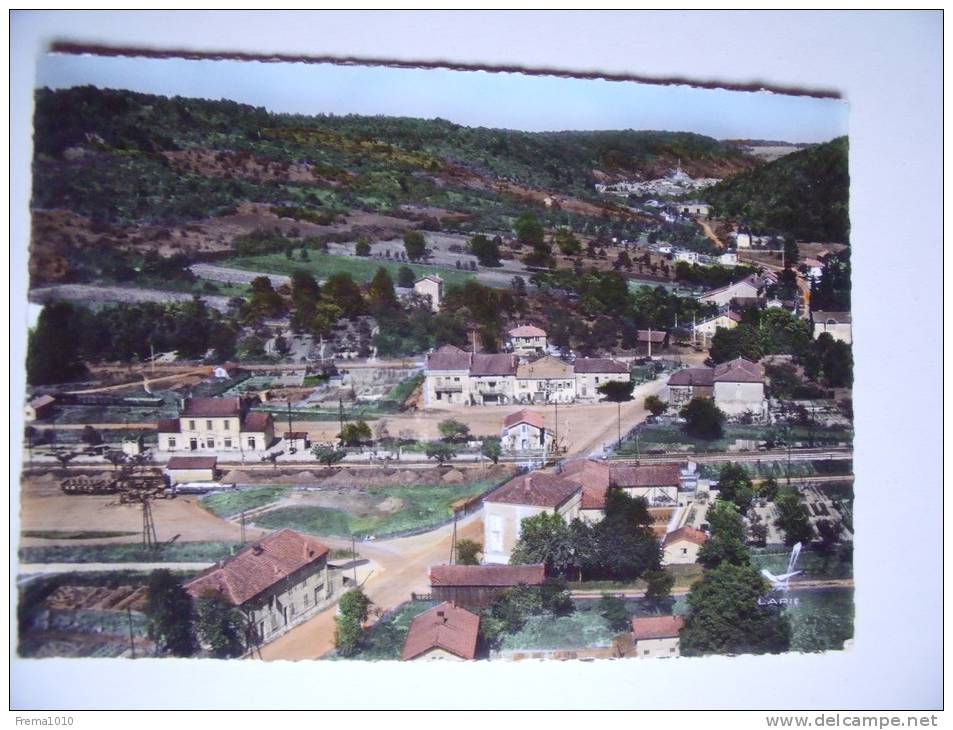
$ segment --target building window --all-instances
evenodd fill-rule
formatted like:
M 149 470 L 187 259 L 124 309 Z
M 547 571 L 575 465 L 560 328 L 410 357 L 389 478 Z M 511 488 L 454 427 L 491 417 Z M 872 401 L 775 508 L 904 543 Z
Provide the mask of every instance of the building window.
M 224 447 L 227 448 L 232 448 L 232 441 L 230 438 L 226 438 L 225 440 L 224 438 Z
M 174 449 L 176 446 L 176 439 L 172 437 L 171 436 L 168 440 L 168 445 L 169 449 Z
M 194 431 L 196 428 L 195 421 L 193 420 L 189 420 L 189 429 Z
M 687 555 L 688 550 L 686 549 L 688 548 L 683 548 L 681 549 L 682 555 Z
M 650 651 L 651 650 L 646 649 L 643 651 L 643 655 L 649 655 Z
M 223 420 L 223 430 L 230 430 L 230 422 L 228 419 L 224 419 L 226 420 Z
M 210 430 L 209 431 L 213 430 L 213 423 L 211 420 L 207 420 L 206 423 L 206 430 Z
M 253 437 L 249 437 L 248 440 L 248 445 L 249 449 L 254 450 L 256 449 L 256 439 Z
M 261 639 L 263 639 L 265 634 L 265 622 L 261 621 L 258 626 L 258 631 L 260 640 Z
M 206 439 L 206 447 L 210 449 L 214 449 L 215 447 L 215 442 L 213 438 L 210 438 Z

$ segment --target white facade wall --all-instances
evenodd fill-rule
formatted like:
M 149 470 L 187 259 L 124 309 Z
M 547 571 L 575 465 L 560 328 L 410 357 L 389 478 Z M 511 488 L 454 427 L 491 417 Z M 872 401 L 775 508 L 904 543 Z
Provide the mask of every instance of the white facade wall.
M 825 332 L 831 335 L 833 339 L 844 342 L 848 344 L 852 344 L 852 332 L 851 323 L 840 323 L 828 324 L 824 322 L 815 322 L 813 335 L 815 339 Z
M 630 373 L 576 373 L 576 391 L 577 399 L 586 402 L 597 402 L 603 400 L 604 396 L 598 392 L 598 387 L 610 381 L 630 381 Z
M 715 402 L 718 408 L 728 415 L 740 415 L 749 411 L 758 416 L 763 416 L 766 407 L 763 383 L 730 382 L 716 382 L 713 389 Z
M 662 658 L 679 657 L 679 637 L 668 637 L 657 639 L 642 639 L 635 642 L 635 656 L 642 658 Z
M 463 405 L 469 403 L 470 388 L 469 383 L 469 375 L 467 370 L 457 370 L 453 371 L 427 371 L 424 383 L 424 403 L 427 408 L 448 408 L 454 405 Z
M 682 539 L 665 545 L 663 549 L 662 565 L 683 564 L 693 564 L 697 562 L 698 554 L 701 546 L 694 542 Z
M 484 532 L 483 563 L 508 564 L 513 549 L 521 534 L 521 523 L 523 519 L 545 512 L 551 513 L 552 509 L 537 506 L 484 502 L 483 512 Z M 581 489 L 557 510 L 568 524 L 580 516 Z

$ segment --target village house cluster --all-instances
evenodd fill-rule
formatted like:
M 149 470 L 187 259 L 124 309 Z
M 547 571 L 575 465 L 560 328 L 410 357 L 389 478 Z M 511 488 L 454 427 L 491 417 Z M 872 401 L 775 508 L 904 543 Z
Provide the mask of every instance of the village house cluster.
M 515 354 L 473 353 L 448 344 L 427 355 L 425 368 L 424 403 L 426 407 L 445 408 L 457 405 L 493 405 L 549 403 L 596 402 L 604 398 L 598 389 L 607 382 L 631 380 L 629 368 L 625 363 L 609 358 L 578 358 L 571 363 L 551 355 L 544 355 L 534 360 L 522 360 Z

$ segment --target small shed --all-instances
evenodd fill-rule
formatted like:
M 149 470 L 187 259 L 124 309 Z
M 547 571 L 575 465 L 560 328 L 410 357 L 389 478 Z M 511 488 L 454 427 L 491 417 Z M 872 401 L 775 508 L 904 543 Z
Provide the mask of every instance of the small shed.
M 52 415 L 54 405 L 56 401 L 54 397 L 50 395 L 41 395 L 29 401 L 25 408 L 25 420 L 28 422 L 45 419 Z
M 217 473 L 217 456 L 176 456 L 169 459 L 165 470 L 169 477 L 172 485 L 188 482 L 214 481 Z

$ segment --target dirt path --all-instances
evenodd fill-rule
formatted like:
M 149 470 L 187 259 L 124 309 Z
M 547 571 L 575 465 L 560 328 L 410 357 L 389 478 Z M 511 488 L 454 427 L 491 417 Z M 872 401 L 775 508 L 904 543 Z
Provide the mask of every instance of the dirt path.
M 725 245 L 717 236 L 707 221 L 701 218 L 696 218 L 695 222 L 702 228 L 705 235 L 708 238 L 720 249 L 725 250 Z
M 122 390 L 143 385 L 144 383 L 150 386 L 157 383 L 169 383 L 174 381 L 196 376 L 207 377 L 211 374 L 211 368 L 205 367 L 205 368 L 194 370 L 188 372 L 154 378 L 149 378 L 143 375 L 143 379 L 120 384 L 67 392 L 72 395 L 91 394 Z

